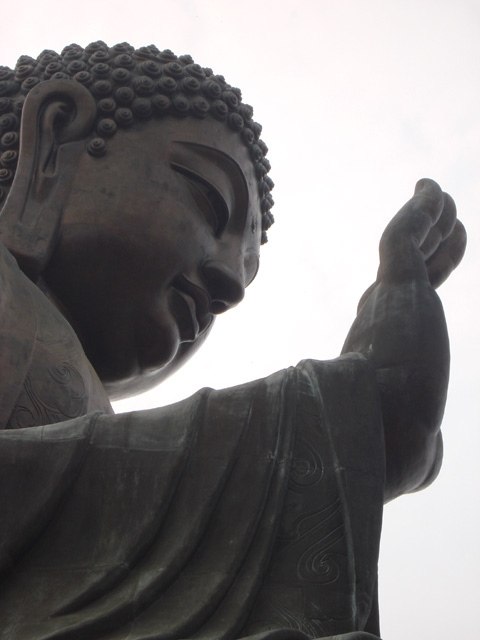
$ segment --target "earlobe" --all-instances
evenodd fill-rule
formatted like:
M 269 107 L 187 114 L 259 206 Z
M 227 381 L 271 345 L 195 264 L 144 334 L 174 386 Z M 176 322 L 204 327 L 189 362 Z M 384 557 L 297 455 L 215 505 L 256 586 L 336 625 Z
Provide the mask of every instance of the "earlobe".
M 44 269 L 54 248 L 61 217 L 62 192 L 67 187 L 64 173 L 60 177 L 57 167 L 59 149 L 64 145 L 84 139 L 92 130 L 96 113 L 95 100 L 88 90 L 75 80 L 57 79 L 40 83 L 30 91 L 25 101 L 21 120 L 19 161 L 14 181 L 0 217 L 0 239 L 17 259 L 22 269 L 32 278 L 37 277 Z

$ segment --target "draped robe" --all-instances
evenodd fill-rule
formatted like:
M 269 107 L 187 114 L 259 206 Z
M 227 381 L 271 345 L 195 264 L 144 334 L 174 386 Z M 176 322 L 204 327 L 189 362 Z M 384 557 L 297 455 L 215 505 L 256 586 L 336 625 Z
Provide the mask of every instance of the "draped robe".
M 117 415 L 95 412 L 65 421 L 57 411 L 54 424 L 0 431 L 0 634 L 3 640 L 170 640 L 192 638 L 231 640 L 251 635 L 292 638 L 321 637 L 365 629 L 377 634 L 376 575 L 382 511 L 385 457 L 379 399 L 374 374 L 366 358 L 352 354 L 327 362 L 306 361 L 295 367 L 238 387 L 218 391 L 203 389 L 187 400 L 156 410 Z M 80 396 L 72 376 L 62 389 L 71 389 L 70 404 Z M 23 382 L 36 364 L 24 357 Z M 33 351 L 22 342 L 23 354 Z M 5 333 L 5 323 L 0 329 L 0 342 Z

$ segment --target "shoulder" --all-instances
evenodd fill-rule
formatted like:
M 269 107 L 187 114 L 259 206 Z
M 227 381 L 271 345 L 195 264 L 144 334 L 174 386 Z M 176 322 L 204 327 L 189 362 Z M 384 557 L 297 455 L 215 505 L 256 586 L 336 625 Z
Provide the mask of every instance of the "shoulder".
M 344 354 L 334 359 L 330 360 L 322 361 L 310 359 L 304 360 L 297 365 L 296 370 L 314 380 L 319 384 L 327 384 L 331 385 L 338 384 L 342 386 L 346 385 L 349 387 L 353 385 L 362 390 L 377 394 L 378 392 L 375 371 L 369 359 L 359 353 L 353 352 Z
M 36 326 L 30 291 L 35 285 L 28 280 L 20 270 L 15 260 L 4 245 L 0 241 L 0 364 L 2 371 L 2 380 L 0 384 L 0 428 L 4 427 L 10 416 L 14 403 L 23 383 L 29 367 L 35 342 Z

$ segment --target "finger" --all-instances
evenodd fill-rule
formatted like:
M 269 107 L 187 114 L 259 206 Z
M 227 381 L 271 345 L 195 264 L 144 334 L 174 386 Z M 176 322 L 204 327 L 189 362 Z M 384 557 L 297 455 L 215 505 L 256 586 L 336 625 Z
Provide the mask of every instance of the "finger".
M 414 196 L 404 205 L 388 225 L 382 237 L 380 245 L 380 251 L 384 250 L 388 253 L 395 249 L 399 236 L 411 238 L 417 248 L 422 245 L 431 228 L 438 220 L 443 209 L 443 193 L 437 183 L 429 179 L 423 179 L 416 184 Z
M 431 285 L 435 288 L 439 287 L 448 277 L 451 273 L 458 265 L 463 257 L 466 246 L 466 232 L 462 223 L 458 219 L 452 232 L 439 246 L 435 253 L 427 260 L 426 265 L 429 278 Z
M 410 201 L 413 211 L 420 209 L 425 216 L 428 216 L 430 225 L 436 224 L 440 217 L 444 206 L 444 194 L 437 182 L 431 179 L 425 178 L 418 181 L 415 187 L 414 196 Z
M 419 250 L 432 228 L 438 220 L 443 209 L 444 199 L 443 192 L 437 183 L 429 179 L 423 179 L 417 183 L 414 195 L 401 209 L 388 225 L 380 241 L 380 261 L 379 278 L 383 280 L 402 281 L 428 277 L 423 254 Z
M 427 235 L 420 248 L 426 259 L 428 259 L 437 249 L 442 241 L 446 239 L 452 232 L 456 221 L 456 207 L 453 199 L 448 193 L 443 193 L 443 208 L 439 218 L 435 225 L 431 229 Z

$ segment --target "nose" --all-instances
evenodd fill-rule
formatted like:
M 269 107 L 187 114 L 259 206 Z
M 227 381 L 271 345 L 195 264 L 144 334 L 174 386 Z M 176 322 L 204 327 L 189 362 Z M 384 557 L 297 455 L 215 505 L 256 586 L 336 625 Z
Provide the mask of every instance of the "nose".
M 211 299 L 210 313 L 219 314 L 224 312 L 237 305 L 244 297 L 245 291 L 244 272 L 243 265 L 233 266 L 219 260 L 208 259 L 202 266 L 202 275 Z

